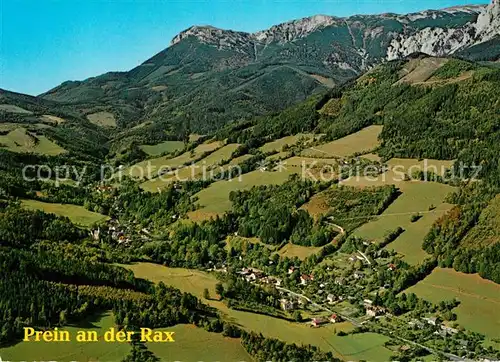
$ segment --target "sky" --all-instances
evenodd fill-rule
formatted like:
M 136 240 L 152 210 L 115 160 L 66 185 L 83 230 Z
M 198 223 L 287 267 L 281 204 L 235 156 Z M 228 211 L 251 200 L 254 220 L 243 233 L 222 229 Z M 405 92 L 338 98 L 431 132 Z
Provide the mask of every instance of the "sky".
M 469 4 L 481 4 L 487 1 L 462 0 L 195 0 L 0 0 L 0 88 L 33 95 L 42 93 L 68 80 L 81 80 L 110 71 L 124 71 L 133 68 L 167 47 L 174 36 L 181 31 L 193 25 L 212 25 L 220 28 L 251 32 L 264 29 L 285 21 L 318 14 L 345 16 L 356 14 L 375 14 L 387 12 L 404 13 Z

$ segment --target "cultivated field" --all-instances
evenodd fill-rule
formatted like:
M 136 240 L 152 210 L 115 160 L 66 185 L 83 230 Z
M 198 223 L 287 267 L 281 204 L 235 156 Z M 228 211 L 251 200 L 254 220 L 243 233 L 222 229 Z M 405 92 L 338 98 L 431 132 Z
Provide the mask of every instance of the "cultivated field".
M 168 362 L 179 361 L 197 361 L 208 360 L 212 361 L 247 362 L 253 360 L 243 347 L 239 339 L 224 337 L 221 334 L 208 332 L 201 328 L 198 328 L 193 325 L 178 325 L 176 326 L 157 330 L 164 331 L 175 332 L 174 337 L 176 343 L 147 343 L 148 349 L 158 357 L 162 361 Z
M 48 139 L 44 136 L 36 136 L 32 135 L 24 128 L 16 128 L 8 133 L 7 135 L 0 135 L 0 148 L 5 148 L 10 151 L 20 153 L 33 153 L 49 155 L 58 155 L 66 152 L 64 149 Z
M 40 210 L 49 213 L 55 214 L 59 216 L 67 217 L 74 223 L 80 226 L 89 226 L 94 223 L 106 220 L 108 217 L 104 215 L 89 211 L 81 206 L 67 204 L 47 203 L 34 200 L 22 200 L 22 206 L 27 209 L 34 210 Z
M 80 343 L 73 339 L 69 342 L 20 342 L 10 347 L 0 348 L 0 355 L 3 360 L 10 361 L 116 361 L 121 361 L 131 349 L 129 343 L 107 343 L 101 338 L 98 342 L 88 343 Z M 87 319 L 86 322 L 77 325 L 65 327 L 61 329 L 69 332 L 74 338 L 79 330 L 88 331 L 97 331 L 98 335 L 102 337 L 104 332 L 114 326 L 114 318 L 110 312 Z
M 112 113 L 108 112 L 98 112 L 91 114 L 87 115 L 87 118 L 90 122 L 99 126 L 106 127 L 116 127 L 117 125 L 115 117 Z
M 437 268 L 426 278 L 405 292 L 412 292 L 423 298 L 435 303 L 444 300 L 448 300 L 456 298 L 462 303 L 453 311 L 458 315 L 457 323 L 470 330 L 482 333 L 491 338 L 500 338 L 500 285 L 490 281 L 483 279 L 477 274 L 466 274 L 457 272 L 452 269 Z
M 379 145 L 378 137 L 382 130 L 382 126 L 369 126 L 353 134 L 337 140 L 324 144 L 312 147 L 302 151 L 302 156 L 309 157 L 338 158 L 347 157 L 357 153 L 370 151 Z
M 146 153 L 151 156 L 158 156 L 165 153 L 172 153 L 176 151 L 182 150 L 184 147 L 184 142 L 180 141 L 166 141 L 156 145 L 142 145 L 140 148 Z
M 388 361 L 391 355 L 391 351 L 384 347 L 384 343 L 390 338 L 374 333 L 363 333 L 340 337 L 335 334 L 340 331 L 348 331 L 354 329 L 350 323 L 329 324 L 319 328 L 311 328 L 307 323 L 294 323 L 273 317 L 229 309 L 224 303 L 216 300 L 208 300 L 207 303 L 221 311 L 225 319 L 245 329 L 261 333 L 265 336 L 282 340 L 289 343 L 317 345 L 321 350 L 332 351 L 337 357 L 348 360 Z M 126 267 L 134 271 L 136 277 L 148 279 L 157 282 L 162 281 L 166 284 L 194 294 L 201 297 L 204 288 L 208 288 L 211 296 L 215 295 L 216 278 L 207 273 L 184 269 L 175 269 L 153 264 L 140 263 Z
M 284 146 L 292 146 L 296 144 L 301 140 L 307 141 L 313 139 L 314 134 L 296 134 L 298 135 L 289 136 L 267 143 L 258 149 L 265 153 L 272 152 L 281 152 Z

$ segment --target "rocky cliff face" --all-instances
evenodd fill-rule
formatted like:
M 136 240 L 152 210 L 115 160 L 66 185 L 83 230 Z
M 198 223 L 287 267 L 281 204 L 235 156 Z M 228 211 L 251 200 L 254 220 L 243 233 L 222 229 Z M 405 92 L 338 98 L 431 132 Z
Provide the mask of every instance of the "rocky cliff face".
M 416 52 L 421 52 L 435 56 L 443 56 L 453 54 L 465 49 L 488 41 L 500 35 L 500 0 L 493 0 L 493 2 L 481 11 L 478 15 L 476 21 L 470 22 L 460 27 L 453 28 L 431 27 L 426 27 L 413 34 L 409 34 L 401 33 L 391 41 L 387 51 L 387 59 L 392 60 L 400 58 Z
M 323 15 L 319 15 L 283 23 L 255 33 L 249 33 L 218 29 L 210 26 L 194 26 L 178 34 L 171 42 L 171 47 L 190 37 L 195 38 L 200 42 L 224 50 L 247 54 L 255 60 L 263 58 L 262 54 L 270 46 L 275 46 L 273 55 L 295 57 L 294 50 L 288 48 L 290 44 L 304 45 L 310 53 L 306 54 L 309 62 L 314 57 L 314 61 L 322 63 L 332 70 L 346 70 L 358 73 L 381 61 L 398 59 L 416 52 L 421 52 L 436 56 L 446 56 L 491 39 L 500 33 L 500 0 L 495 0 L 488 6 L 466 6 L 454 7 L 441 10 L 430 10 L 404 15 L 390 14 L 355 16 L 344 18 Z M 310 43 L 311 35 L 315 40 Z M 270 54 L 268 50 L 264 58 Z

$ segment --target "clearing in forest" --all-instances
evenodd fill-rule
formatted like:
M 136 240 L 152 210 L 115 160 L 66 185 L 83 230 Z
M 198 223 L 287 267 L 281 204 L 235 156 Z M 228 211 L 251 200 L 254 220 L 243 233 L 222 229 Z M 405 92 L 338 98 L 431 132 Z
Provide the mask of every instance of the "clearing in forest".
M 310 157 L 331 158 L 341 158 L 351 156 L 357 153 L 368 152 L 379 146 L 380 143 L 378 138 L 382 130 L 383 126 L 374 125 L 365 128 L 355 133 L 329 143 L 311 147 L 302 151 L 302 156 Z
M 279 256 L 291 258 L 298 257 L 301 261 L 312 255 L 319 253 L 323 247 L 312 247 L 304 246 L 288 243 L 278 251 Z
M 191 165 L 180 167 L 171 174 L 173 175 L 163 175 L 162 177 L 147 181 L 140 186 L 145 190 L 154 192 L 164 187 L 169 183 L 173 181 L 180 181 L 193 180 L 193 179 L 214 177 L 225 169 L 222 167 L 216 167 L 221 163 L 230 159 L 232 154 L 239 146 L 239 144 L 229 144 L 211 153 L 206 157 Z
M 223 146 L 223 142 L 219 141 L 214 142 L 206 143 L 198 145 L 195 149 L 186 152 L 174 158 L 164 157 L 158 157 L 140 162 L 124 170 L 123 174 L 138 178 L 144 178 L 150 174 L 156 177 L 161 168 L 164 168 L 174 170 L 199 158 L 205 153 L 213 151 Z M 150 172 L 148 171 L 148 167 L 150 167 Z
M 33 114 L 33 112 L 29 111 L 18 106 L 7 104 L 0 104 L 0 111 L 3 111 L 13 113 L 24 114 L 26 115 Z
M 301 140 L 308 141 L 314 138 L 315 134 L 298 134 L 296 135 L 284 137 L 274 141 L 265 144 L 258 149 L 264 153 L 273 152 L 281 152 L 285 146 L 292 146 L 296 144 Z
M 67 152 L 63 148 L 42 135 L 34 135 L 30 133 L 24 128 L 17 128 L 4 135 L 0 135 L 0 148 L 5 148 L 10 151 L 18 153 L 34 153 L 52 156 L 58 155 Z
M 188 214 L 190 219 L 199 221 L 209 219 L 214 216 L 223 214 L 231 209 L 231 203 L 228 197 L 232 191 L 247 190 L 255 186 L 284 184 L 293 173 L 287 170 L 281 171 L 265 171 L 257 170 L 241 175 L 241 179 L 236 178 L 229 180 L 218 181 L 212 184 L 195 195 L 198 199 L 197 203 L 201 208 Z
M 153 145 L 143 145 L 139 147 L 147 154 L 151 156 L 157 156 L 161 155 L 165 153 L 171 153 L 182 150 L 185 146 L 183 141 L 166 141 L 159 144 Z
M 419 283 L 405 291 L 407 293 L 414 293 L 420 297 L 435 303 L 445 300 L 457 299 L 461 302 L 459 306 L 453 310 L 458 315 L 457 323 L 473 331 L 484 334 L 489 337 L 494 338 L 500 338 L 500 285 L 488 280 L 482 278 L 476 274 L 466 274 L 458 272 L 452 269 L 436 268 L 432 273 Z
M 454 161 L 399 159 L 392 159 L 386 163 L 389 168 L 384 174 L 373 177 L 355 177 L 342 181 L 342 185 L 365 187 L 385 185 L 395 185 L 402 193 L 383 213 L 374 220 L 363 225 L 354 231 L 354 235 L 376 242 L 382 241 L 387 234 L 401 226 L 406 231 L 385 248 L 394 250 L 402 255 L 405 261 L 411 264 L 417 264 L 429 256 L 422 248 L 424 238 L 434 222 L 454 206 L 445 202 L 445 197 L 456 189 L 442 183 L 418 181 L 404 181 L 406 174 L 427 169 L 439 175 L 443 174 L 447 168 L 451 167 Z M 411 217 L 418 214 L 422 217 L 416 221 L 411 223 Z
M 379 242 L 383 240 L 385 236 L 399 227 L 405 228 L 405 232 L 394 241 L 385 247 L 394 250 L 402 255 L 405 261 L 411 264 L 418 264 L 429 256 L 422 248 L 422 243 L 426 235 L 435 221 L 454 206 L 444 202 L 445 197 L 455 189 L 453 187 L 443 184 L 431 182 L 407 181 L 396 185 L 402 193 L 383 213 L 374 220 L 367 223 L 358 228 L 354 233 L 355 235 L 375 242 Z M 418 214 L 422 217 L 415 222 L 411 221 L 412 216 Z
M 24 208 L 32 210 L 39 210 L 57 215 L 57 216 L 68 217 L 74 224 L 85 227 L 90 226 L 95 223 L 103 221 L 110 217 L 90 211 L 81 206 L 68 204 L 50 203 L 43 202 L 35 200 L 22 200 L 21 204 Z
M 87 118 L 90 122 L 99 126 L 106 127 L 116 127 L 117 125 L 115 117 L 112 113 L 102 111 L 104 112 L 98 112 L 91 114 L 87 115 Z

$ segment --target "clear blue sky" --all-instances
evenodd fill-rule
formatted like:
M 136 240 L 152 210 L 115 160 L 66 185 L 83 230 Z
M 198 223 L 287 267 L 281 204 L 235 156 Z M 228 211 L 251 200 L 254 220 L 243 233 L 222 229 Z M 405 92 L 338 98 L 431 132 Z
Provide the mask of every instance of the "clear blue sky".
M 109 71 L 129 70 L 168 46 L 172 36 L 192 25 L 213 25 L 217 27 L 251 32 L 267 28 L 272 25 L 292 19 L 318 14 L 341 16 L 356 14 L 371 14 L 387 12 L 405 13 L 427 9 L 435 9 L 457 5 L 486 3 L 486 0 L 283 0 L 204 0 L 200 1 L 178 0 L 0 0 L 1 27 L 0 38 L 0 88 L 35 95 L 44 92 L 66 80 L 80 80 Z

